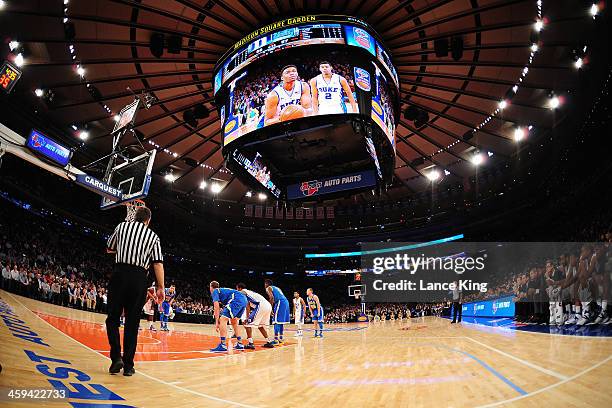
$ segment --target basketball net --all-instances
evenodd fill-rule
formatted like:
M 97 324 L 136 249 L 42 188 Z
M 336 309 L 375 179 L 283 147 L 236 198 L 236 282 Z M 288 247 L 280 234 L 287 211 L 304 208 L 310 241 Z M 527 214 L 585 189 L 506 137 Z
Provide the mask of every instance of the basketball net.
M 126 208 L 127 212 L 125 219 L 125 221 L 129 222 L 133 222 L 135 219 L 136 212 L 137 208 L 146 206 L 145 205 L 145 201 L 137 199 L 132 201 L 124 203 L 122 204 L 127 207 Z

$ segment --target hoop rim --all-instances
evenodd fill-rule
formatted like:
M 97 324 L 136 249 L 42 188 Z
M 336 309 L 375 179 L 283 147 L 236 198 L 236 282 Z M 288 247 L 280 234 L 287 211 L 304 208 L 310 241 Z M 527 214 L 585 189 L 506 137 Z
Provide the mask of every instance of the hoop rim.
M 146 206 L 146 204 L 144 200 L 138 199 L 133 199 L 135 200 L 127 201 L 119 204 L 121 205 L 129 207 L 139 207 Z

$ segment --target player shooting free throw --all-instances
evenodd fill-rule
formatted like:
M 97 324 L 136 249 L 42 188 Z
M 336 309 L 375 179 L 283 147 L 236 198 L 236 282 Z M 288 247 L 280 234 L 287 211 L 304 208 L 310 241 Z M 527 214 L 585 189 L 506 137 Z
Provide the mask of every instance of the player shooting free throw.
M 265 102 L 266 113 L 265 114 L 265 126 L 284 121 L 308 116 L 312 111 L 312 102 L 310 88 L 308 84 L 300 80 L 296 65 L 287 65 L 282 69 L 281 76 L 282 82 L 275 87 L 268 95 Z

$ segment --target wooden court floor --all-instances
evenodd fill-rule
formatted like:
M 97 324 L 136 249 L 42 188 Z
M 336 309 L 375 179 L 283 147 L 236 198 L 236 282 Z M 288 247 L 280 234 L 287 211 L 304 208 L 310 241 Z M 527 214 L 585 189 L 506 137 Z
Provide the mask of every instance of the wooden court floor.
M 42 400 L 19 402 L 0 397 L 0 406 L 147 407 L 299 407 L 470 407 L 493 406 L 532 407 L 612 407 L 612 338 L 562 336 L 514 331 L 473 325 L 452 325 L 445 319 L 430 318 L 358 325 L 328 325 L 324 339 L 314 339 L 309 331 L 304 338 L 293 338 L 290 330 L 288 345 L 270 350 L 261 349 L 251 352 L 231 352 L 227 355 L 212 355 L 206 351 L 216 342 L 215 330 L 208 325 L 171 324 L 171 333 L 151 333 L 145 330 L 140 333 L 135 376 L 108 375 L 108 346 L 104 340 L 103 316 L 47 304 L 0 291 L 0 363 L 4 367 L 0 377 L 0 388 L 5 395 L 7 389 L 66 387 L 75 398 L 57 401 Z

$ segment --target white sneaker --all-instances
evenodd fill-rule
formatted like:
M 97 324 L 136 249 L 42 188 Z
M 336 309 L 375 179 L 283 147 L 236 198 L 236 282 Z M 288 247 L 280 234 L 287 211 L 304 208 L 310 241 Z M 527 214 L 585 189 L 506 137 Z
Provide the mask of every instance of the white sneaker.
M 565 325 L 571 325 L 576 324 L 580 316 L 576 313 L 574 313 L 565 321 Z
M 605 311 L 602 311 L 597 317 L 593 323 L 594 324 L 600 324 L 604 322 L 607 318 L 607 315 Z

